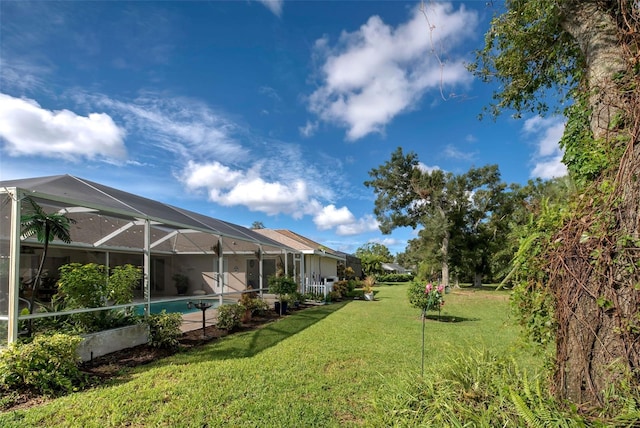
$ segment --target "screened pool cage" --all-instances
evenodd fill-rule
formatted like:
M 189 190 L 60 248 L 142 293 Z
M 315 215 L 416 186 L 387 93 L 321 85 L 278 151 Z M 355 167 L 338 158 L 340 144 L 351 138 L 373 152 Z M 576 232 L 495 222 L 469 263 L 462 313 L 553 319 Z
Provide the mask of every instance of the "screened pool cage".
M 195 298 L 225 300 L 238 297 L 249 287 L 261 294 L 267 287 L 267 278 L 276 272 L 277 267 L 299 279 L 304 275 L 299 252 L 261 235 L 250 229 L 68 175 L 0 182 L 0 347 L 18 339 L 20 321 L 85 312 L 95 312 L 136 306 L 149 313 L 152 302 L 184 301 L 185 306 Z M 75 221 L 70 226 L 71 244 L 56 240 L 50 242 L 41 280 L 33 300 L 46 305 L 55 293 L 59 267 L 69 263 L 95 263 L 111 267 L 131 264 L 142 268 L 144 278 L 134 291 L 133 304 L 115 306 L 111 305 L 56 312 L 52 310 L 28 312 L 33 290 L 32 283 L 43 255 L 43 245 L 35 236 L 21 237 L 21 217 L 33 210 L 29 198 L 36 202 L 47 213 L 60 213 Z M 188 289 L 184 295 L 179 295 L 172 278 L 177 274 L 188 279 Z

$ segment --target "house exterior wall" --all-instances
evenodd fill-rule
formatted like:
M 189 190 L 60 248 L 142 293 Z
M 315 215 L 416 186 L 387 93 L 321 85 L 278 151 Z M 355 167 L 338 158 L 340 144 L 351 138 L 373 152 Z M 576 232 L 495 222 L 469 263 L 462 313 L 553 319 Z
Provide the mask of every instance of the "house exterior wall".
M 305 277 L 310 282 L 316 282 L 328 277 L 337 277 L 337 260 L 332 258 L 319 256 L 320 255 L 305 255 Z
M 247 263 L 248 257 L 245 255 L 239 255 L 235 254 L 233 255 L 225 255 L 224 257 L 226 261 L 225 263 L 228 267 L 228 282 L 225 286 L 224 292 L 235 291 L 239 292 L 245 290 L 247 286 L 248 280 L 253 278 L 248 278 L 247 271 Z

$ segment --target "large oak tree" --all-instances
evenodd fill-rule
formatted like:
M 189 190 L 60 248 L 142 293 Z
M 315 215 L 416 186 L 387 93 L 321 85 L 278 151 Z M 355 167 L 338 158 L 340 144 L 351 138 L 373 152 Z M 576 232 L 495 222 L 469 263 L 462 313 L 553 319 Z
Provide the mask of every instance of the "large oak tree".
M 505 12 L 494 18 L 485 40 L 485 46 L 470 69 L 482 78 L 499 84 L 492 110 L 495 115 L 503 111 L 546 114 L 552 105 L 566 105 L 567 126 L 561 142 L 565 150 L 564 161 L 581 194 L 540 257 L 545 257 L 546 289 L 554 298 L 556 350 L 554 384 L 557 395 L 582 404 L 602 404 L 605 390 L 618 381 L 630 381 L 638 385 L 640 364 L 640 250 L 640 146 L 638 142 L 640 47 L 638 1 L 628 0 L 507 0 Z
M 436 258 L 441 265 L 441 280 L 443 285 L 448 286 L 450 282 L 450 266 L 453 260 L 456 270 L 466 269 L 471 272 L 477 286 L 489 267 L 489 253 L 494 233 L 487 219 L 496 211 L 505 187 L 501 180 L 497 166 L 492 165 L 471 169 L 465 173 L 458 175 L 440 170 L 428 171 L 421 167 L 416 154 L 412 152 L 404 154 L 400 146 L 385 164 L 370 171 L 371 180 L 364 182 L 377 194 L 374 211 L 383 233 L 390 233 L 394 228 L 407 226 L 415 228 L 419 226 L 426 229 L 430 239 L 436 242 L 439 248 Z M 425 238 L 427 233 L 422 233 L 420 238 Z

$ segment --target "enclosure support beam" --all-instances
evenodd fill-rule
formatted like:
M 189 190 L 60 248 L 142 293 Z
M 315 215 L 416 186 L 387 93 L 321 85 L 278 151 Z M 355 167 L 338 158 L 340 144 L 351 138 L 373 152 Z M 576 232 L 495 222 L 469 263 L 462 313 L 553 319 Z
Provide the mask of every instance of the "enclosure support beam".
M 217 256 L 218 254 L 217 261 L 218 266 L 217 271 L 218 272 L 217 279 L 217 284 L 216 284 L 220 291 L 219 299 L 219 303 L 221 306 L 223 302 L 224 284 L 224 264 L 223 237 L 218 235 Z
M 307 292 L 306 286 L 307 286 L 306 276 L 305 261 L 305 257 L 304 253 L 300 253 L 300 276 L 301 280 L 302 292 L 303 294 Z
M 145 312 L 146 316 L 150 314 L 151 295 L 150 290 L 150 278 L 151 272 L 150 265 L 151 267 L 150 258 L 150 249 L 151 223 L 147 218 L 144 222 L 144 238 L 143 261 L 143 268 L 144 272 L 143 276 L 144 298 L 146 302 Z
M 260 293 L 262 296 L 264 287 L 263 278 L 263 250 L 261 245 L 259 245 L 258 253 L 259 269 L 259 275 Z
M 21 245 L 20 232 L 21 193 L 14 187 L 12 196 L 11 215 L 10 249 L 9 281 L 8 286 L 8 330 L 7 335 L 8 343 L 12 343 L 16 341 L 18 337 L 19 298 L 19 287 L 20 249 Z

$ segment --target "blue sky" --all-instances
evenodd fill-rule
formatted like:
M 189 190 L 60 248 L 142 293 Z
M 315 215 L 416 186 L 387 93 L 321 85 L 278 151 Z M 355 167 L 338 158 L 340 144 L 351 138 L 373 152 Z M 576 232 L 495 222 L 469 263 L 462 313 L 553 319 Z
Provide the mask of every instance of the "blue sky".
M 416 232 L 404 228 L 382 236 L 373 217 L 374 193 L 363 185 L 370 170 L 386 162 L 397 147 L 416 152 L 424 166 L 462 174 L 471 167 L 498 163 L 504 181 L 524 183 L 532 177 L 548 178 L 565 174 L 558 142 L 564 127 L 561 117 L 527 116 L 517 121 L 507 114 L 497 119 L 477 120 L 495 88 L 474 78 L 463 66 L 481 46 L 492 14 L 499 12 L 499 1 L 427 2 L 421 11 L 419 2 L 381 1 L 237 1 L 0 2 L 0 180 L 63 174 L 74 175 L 245 226 L 260 220 L 266 227 L 290 229 L 337 250 L 349 252 L 370 241 L 386 244 L 393 253 L 400 252 Z

